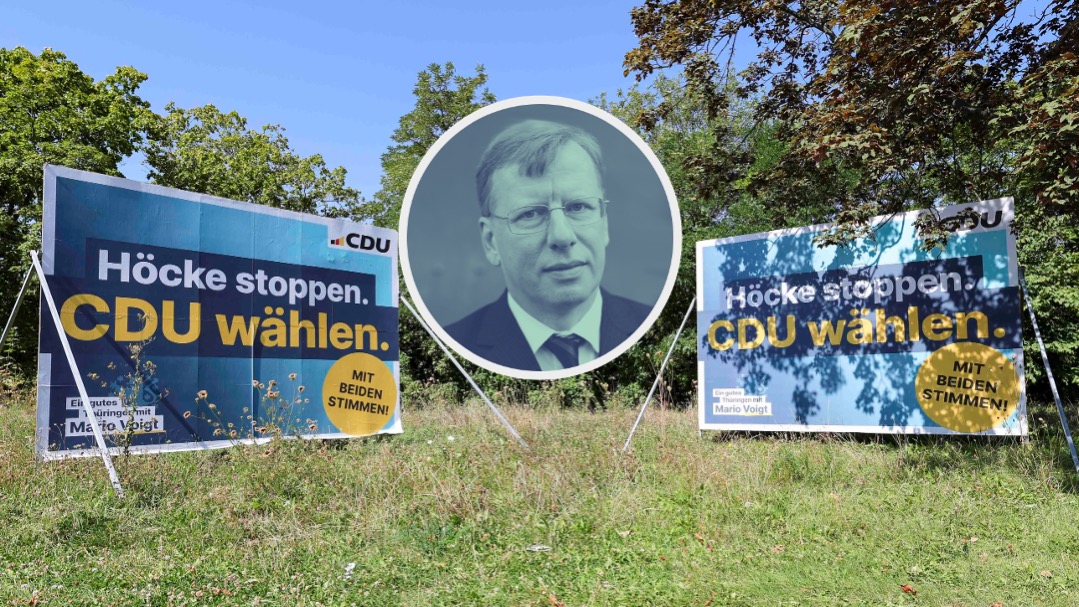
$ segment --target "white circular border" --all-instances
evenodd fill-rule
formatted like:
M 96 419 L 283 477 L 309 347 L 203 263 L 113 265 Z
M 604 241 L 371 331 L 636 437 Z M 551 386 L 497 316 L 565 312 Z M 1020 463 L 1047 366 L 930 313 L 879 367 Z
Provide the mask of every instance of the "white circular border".
M 555 380 L 579 375 L 593 370 L 615 359 L 639 341 L 661 314 L 673 289 L 679 267 L 682 245 L 681 217 L 674 190 L 660 161 L 639 135 L 614 116 L 589 104 L 571 99 L 552 96 L 525 96 L 500 101 L 484 107 L 467 116 L 444 133 L 426 153 L 412 176 L 403 201 L 398 230 L 399 234 L 401 266 L 407 288 L 425 322 L 454 352 L 484 369 L 514 378 L 534 380 Z M 410 266 L 407 227 L 414 195 L 426 170 L 435 157 L 453 137 L 474 123 L 490 115 L 506 109 L 529 105 L 553 105 L 581 111 L 602 120 L 617 130 L 634 144 L 646 158 L 659 178 L 670 208 L 673 234 L 672 256 L 667 278 L 659 298 L 646 318 L 636 331 L 607 353 L 591 361 L 571 368 L 547 371 L 531 371 L 502 366 L 474 354 L 453 339 L 434 318 L 420 296 Z

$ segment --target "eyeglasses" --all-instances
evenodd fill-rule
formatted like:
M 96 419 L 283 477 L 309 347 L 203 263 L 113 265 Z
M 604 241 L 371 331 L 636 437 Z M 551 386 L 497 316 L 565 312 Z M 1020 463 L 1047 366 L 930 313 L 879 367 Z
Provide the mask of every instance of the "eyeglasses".
M 516 208 L 506 216 L 488 215 L 491 217 L 505 220 L 511 233 L 518 235 L 525 235 L 541 232 L 547 229 L 550 222 L 552 211 L 561 210 L 569 224 L 576 226 L 583 226 L 597 223 L 605 217 L 605 210 L 609 201 L 598 197 L 578 199 L 566 202 L 562 206 L 550 207 L 543 205 L 533 205 Z

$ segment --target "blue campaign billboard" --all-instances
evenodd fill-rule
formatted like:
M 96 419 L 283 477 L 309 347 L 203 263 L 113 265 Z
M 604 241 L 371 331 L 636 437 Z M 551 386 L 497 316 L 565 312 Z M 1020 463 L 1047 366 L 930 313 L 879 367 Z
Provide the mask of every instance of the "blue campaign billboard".
M 699 425 L 701 429 L 1025 435 L 1027 430 L 1023 376 L 1022 335 L 1011 198 L 935 209 L 953 232 L 945 248 L 924 251 L 914 225 L 921 211 L 874 219 L 874 234 L 843 247 L 818 247 L 812 239 L 828 226 L 793 229 L 697 243 Z M 977 219 L 961 214 L 964 209 L 974 209 Z
M 145 452 L 211 448 L 287 435 L 326 438 L 401 432 L 399 409 L 397 235 L 394 231 L 340 219 L 325 218 L 197 194 L 53 166 L 45 166 L 42 267 L 93 411 L 111 450 Z M 41 302 L 36 452 L 44 459 L 96 454 L 94 436 L 45 298 Z

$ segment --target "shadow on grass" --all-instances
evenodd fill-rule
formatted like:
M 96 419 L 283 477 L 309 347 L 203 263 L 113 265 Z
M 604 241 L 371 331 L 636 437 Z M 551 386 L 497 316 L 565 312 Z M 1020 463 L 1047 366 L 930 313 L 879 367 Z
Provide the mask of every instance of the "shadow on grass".
M 61 515 L 49 529 L 49 534 L 54 541 L 70 547 L 121 549 L 134 545 L 138 539 L 125 531 L 129 525 L 121 511 L 104 512 L 96 511 L 90 508 L 101 509 L 95 506 L 93 507 L 75 509 Z

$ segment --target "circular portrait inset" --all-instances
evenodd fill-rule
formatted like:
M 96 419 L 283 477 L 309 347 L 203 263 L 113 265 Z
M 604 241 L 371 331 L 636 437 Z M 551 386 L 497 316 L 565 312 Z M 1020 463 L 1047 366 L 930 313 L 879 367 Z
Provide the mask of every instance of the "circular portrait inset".
M 674 192 L 660 162 L 638 135 L 613 116 L 586 103 L 555 97 L 522 97 L 495 103 L 468 116 L 444 134 L 426 154 L 412 178 L 404 200 L 400 224 L 402 267 L 408 288 L 424 320 L 447 345 L 468 360 L 490 371 L 523 379 L 557 379 L 580 374 L 611 361 L 634 344 L 658 317 L 674 285 L 681 248 L 680 219 Z

